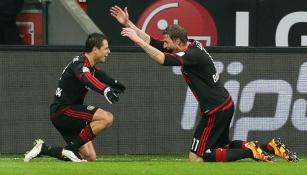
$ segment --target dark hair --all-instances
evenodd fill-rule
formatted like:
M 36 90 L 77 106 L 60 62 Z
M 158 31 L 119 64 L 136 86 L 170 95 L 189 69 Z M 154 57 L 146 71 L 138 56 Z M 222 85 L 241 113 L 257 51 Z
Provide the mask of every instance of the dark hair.
M 169 26 L 164 30 L 163 34 L 165 35 L 165 34 L 169 35 L 169 36 L 172 40 L 176 39 L 180 39 L 182 43 L 187 43 L 188 40 L 187 33 L 184 28 L 177 24 L 175 24 L 170 26 Z
M 108 40 L 107 39 L 106 35 L 98 33 L 93 33 L 91 34 L 87 37 L 87 38 L 85 46 L 85 52 L 91 52 L 95 46 L 96 47 L 99 49 L 102 45 L 102 41 L 104 40 Z

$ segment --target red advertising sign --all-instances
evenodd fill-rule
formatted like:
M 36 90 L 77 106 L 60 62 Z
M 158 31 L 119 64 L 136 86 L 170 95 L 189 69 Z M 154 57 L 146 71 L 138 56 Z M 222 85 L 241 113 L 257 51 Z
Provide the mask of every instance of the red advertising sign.
M 137 26 L 147 33 L 156 38 L 162 38 L 162 31 L 167 28 L 167 25 L 178 24 L 185 28 L 187 31 L 189 39 L 195 39 L 200 41 L 206 46 L 213 46 L 217 45 L 217 31 L 215 23 L 209 12 L 203 6 L 192 0 L 160 0 L 162 1 L 157 1 L 148 7 L 143 13 L 137 22 Z
M 17 17 L 17 22 L 16 22 L 19 29 L 20 35 L 26 45 L 42 45 L 43 41 L 43 29 L 42 12 L 38 10 L 28 10 L 26 11 L 22 11 Z

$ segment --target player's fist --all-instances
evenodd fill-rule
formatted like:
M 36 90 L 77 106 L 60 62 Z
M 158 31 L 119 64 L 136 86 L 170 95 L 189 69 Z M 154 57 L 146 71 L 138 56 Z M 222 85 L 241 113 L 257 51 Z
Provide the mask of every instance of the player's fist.
M 112 84 L 112 89 L 113 87 L 117 94 L 118 93 L 123 93 L 126 89 L 126 88 L 123 84 L 116 80 L 115 79 L 113 86 Z
M 119 98 L 118 93 L 116 93 L 116 92 L 113 88 L 109 87 L 108 87 L 106 89 L 105 87 L 104 94 L 104 95 L 107 101 L 111 104 L 118 102 Z

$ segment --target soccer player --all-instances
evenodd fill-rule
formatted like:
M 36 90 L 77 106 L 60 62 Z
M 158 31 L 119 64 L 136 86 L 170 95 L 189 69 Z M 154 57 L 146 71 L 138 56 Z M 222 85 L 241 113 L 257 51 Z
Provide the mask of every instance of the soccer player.
M 34 147 L 25 156 L 24 161 L 27 162 L 41 155 L 45 155 L 57 158 L 63 160 L 67 159 L 75 162 L 88 161 L 92 161 L 96 160 L 96 152 L 92 140 L 101 132 L 112 125 L 113 119 L 112 113 L 97 107 L 83 104 L 86 95 L 89 89 L 91 89 L 103 95 L 109 103 L 113 104 L 119 100 L 119 94 L 125 91 L 125 86 L 118 81 L 110 77 L 103 71 L 95 67 L 96 64 L 105 62 L 110 51 L 107 38 L 104 34 L 94 33 L 89 35 L 86 41 L 85 52 L 73 58 L 64 69 L 58 82 L 58 86 L 55 93 L 53 102 L 50 106 L 50 119 L 55 127 L 63 137 L 67 144 L 64 148 L 59 146 L 57 147 L 51 147 L 46 145 L 43 140 L 39 139 L 34 142 Z
M 290 161 L 296 157 L 281 143 L 279 139 L 274 139 L 268 144 L 261 147 L 258 142 L 254 141 L 247 142 L 238 140 L 234 141 L 229 141 L 229 129 L 234 111 L 234 104 L 228 92 L 222 85 L 219 79 L 219 75 L 216 70 L 213 59 L 200 42 L 193 40 L 188 40 L 186 31 L 180 26 L 175 24 L 166 28 L 163 33 L 163 40 L 161 41 L 153 38 L 138 28 L 129 20 L 129 16 L 127 8 L 123 10 L 117 6 L 113 6 L 110 10 L 112 16 L 121 24 L 125 26 L 121 33 L 122 36 L 130 38 L 134 43 L 140 47 L 157 63 L 164 66 L 181 66 L 182 75 L 198 101 L 201 111 L 200 116 L 201 118 L 195 131 L 190 150 L 189 159 L 196 162 L 211 161 L 233 161 L 245 158 L 251 158 L 267 162 L 271 162 L 273 157 L 264 150 L 273 151 L 277 155 L 282 157 Z

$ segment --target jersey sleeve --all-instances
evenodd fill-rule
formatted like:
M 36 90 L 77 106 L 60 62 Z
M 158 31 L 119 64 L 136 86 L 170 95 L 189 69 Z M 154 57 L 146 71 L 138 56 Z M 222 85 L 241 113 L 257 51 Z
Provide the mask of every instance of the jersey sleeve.
M 114 86 L 115 82 L 115 79 L 114 79 L 109 76 L 102 70 L 98 68 L 95 68 L 95 72 L 94 76 L 100 81 L 110 86 Z
M 75 64 L 73 67 L 73 71 L 75 75 L 80 81 L 93 90 L 100 93 L 103 93 L 104 89 L 108 86 L 107 85 L 98 80 L 92 73 L 91 75 L 90 69 L 89 67 L 85 65 L 81 62 L 76 62 L 78 63 L 73 63 Z
M 176 53 L 164 53 L 165 57 L 164 66 L 192 66 L 197 64 L 197 57 L 192 55 L 192 54 L 184 52 L 180 52 Z

